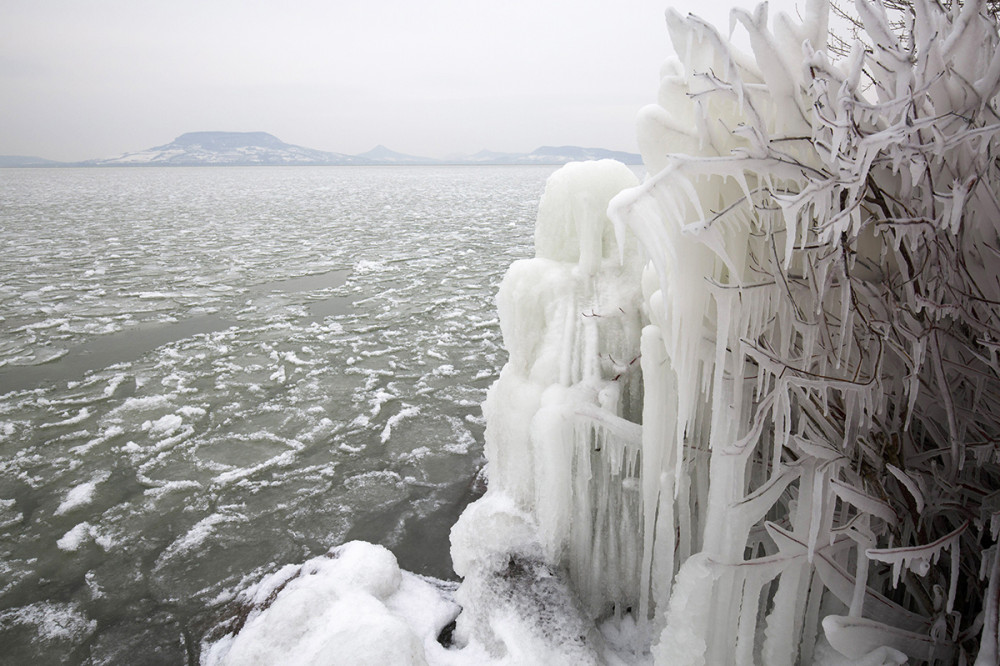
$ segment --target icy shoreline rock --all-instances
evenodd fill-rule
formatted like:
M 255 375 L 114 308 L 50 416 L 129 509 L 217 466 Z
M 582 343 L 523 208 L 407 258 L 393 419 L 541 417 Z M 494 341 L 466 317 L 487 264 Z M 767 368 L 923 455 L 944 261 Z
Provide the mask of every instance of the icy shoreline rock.
M 289 564 L 239 595 L 245 611 L 232 620 L 232 629 L 223 636 L 203 645 L 202 664 L 206 666 L 233 666 L 253 664 L 297 664 L 302 666 L 380 664 L 427 666 L 426 648 L 437 645 L 439 631 L 455 618 L 459 609 L 451 598 L 449 586 L 400 570 L 394 555 L 382 546 L 354 541 L 332 549 L 326 555 L 314 558 L 299 566 Z

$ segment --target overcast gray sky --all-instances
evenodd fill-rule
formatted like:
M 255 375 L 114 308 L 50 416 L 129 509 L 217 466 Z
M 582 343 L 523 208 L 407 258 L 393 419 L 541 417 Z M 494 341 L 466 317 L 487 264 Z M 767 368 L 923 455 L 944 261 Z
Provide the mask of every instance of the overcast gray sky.
M 663 17 L 667 0 L 287 0 L 274 2 L 225 0 L 1 0 L 0 13 L 0 154 L 31 155 L 66 161 L 110 156 L 166 143 L 184 132 L 201 130 L 268 131 L 286 142 L 354 155 L 381 143 L 400 152 L 437 157 L 491 150 L 521 152 L 543 145 L 572 144 L 635 151 L 634 118 L 638 108 L 655 100 L 659 67 L 671 51 Z M 683 12 L 693 11 L 726 29 L 729 2 L 722 0 L 680 0 L 670 3 Z

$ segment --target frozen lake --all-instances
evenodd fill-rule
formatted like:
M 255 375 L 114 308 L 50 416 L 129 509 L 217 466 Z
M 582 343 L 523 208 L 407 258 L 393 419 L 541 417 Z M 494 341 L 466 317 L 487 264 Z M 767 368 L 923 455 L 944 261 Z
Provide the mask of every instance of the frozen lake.
M 451 524 L 475 492 L 474 479 L 483 462 L 481 401 L 505 360 L 492 297 L 511 261 L 531 255 L 534 218 L 545 180 L 555 167 L 366 167 L 358 168 L 179 168 L 2 170 L 0 181 L 0 663 L 181 664 L 193 658 L 202 635 L 228 608 L 235 592 L 283 564 L 304 561 L 352 538 L 381 543 L 394 551 L 404 569 L 443 578 L 451 576 L 447 537 Z

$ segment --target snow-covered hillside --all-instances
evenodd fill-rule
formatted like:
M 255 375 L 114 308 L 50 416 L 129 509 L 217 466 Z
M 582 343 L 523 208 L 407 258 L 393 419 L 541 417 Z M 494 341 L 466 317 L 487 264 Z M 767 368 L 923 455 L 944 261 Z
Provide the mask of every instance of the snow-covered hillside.
M 529 153 L 502 153 L 485 150 L 470 156 L 456 158 L 457 162 L 465 163 L 529 165 L 534 164 L 566 164 L 571 162 L 606 159 L 614 159 L 628 165 L 638 165 L 642 163 L 640 155 L 621 151 L 613 151 L 601 148 L 587 148 L 575 146 L 543 146 Z
M 113 158 L 92 161 L 88 164 L 100 166 L 173 165 L 328 165 L 367 164 L 366 160 L 353 156 L 316 150 L 285 143 L 273 135 L 263 132 L 192 132 L 184 134 L 167 144 Z
M 641 158 L 638 154 L 595 148 L 583 148 L 574 146 L 542 147 L 530 153 L 499 153 L 485 150 L 470 156 L 454 156 L 445 160 L 401 153 L 380 145 L 367 152 L 356 155 L 321 151 L 285 143 L 273 135 L 263 132 L 192 132 L 184 134 L 167 144 L 106 159 L 90 160 L 76 166 L 207 166 L 362 165 L 439 165 L 443 164 L 464 165 L 560 165 L 575 161 L 611 158 L 630 164 L 641 164 Z M 8 165 L 0 162 L 0 166 L 39 166 L 38 158 L 13 158 Z M 49 163 L 51 165 L 72 166 L 68 164 Z

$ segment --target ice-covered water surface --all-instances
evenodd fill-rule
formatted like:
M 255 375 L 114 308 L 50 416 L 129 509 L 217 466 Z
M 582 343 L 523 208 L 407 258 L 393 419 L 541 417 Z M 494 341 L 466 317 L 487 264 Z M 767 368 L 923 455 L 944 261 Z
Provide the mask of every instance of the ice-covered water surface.
M 408 571 L 448 577 L 447 532 L 468 497 L 481 457 L 482 423 L 479 405 L 504 360 L 492 296 L 509 262 L 529 255 L 535 210 L 549 167 L 393 168 L 7 170 L 0 184 L 0 534 L 0 651 L 7 659 L 68 659 L 68 663 L 181 663 L 237 589 L 286 563 L 302 562 L 352 538 L 387 544 Z

